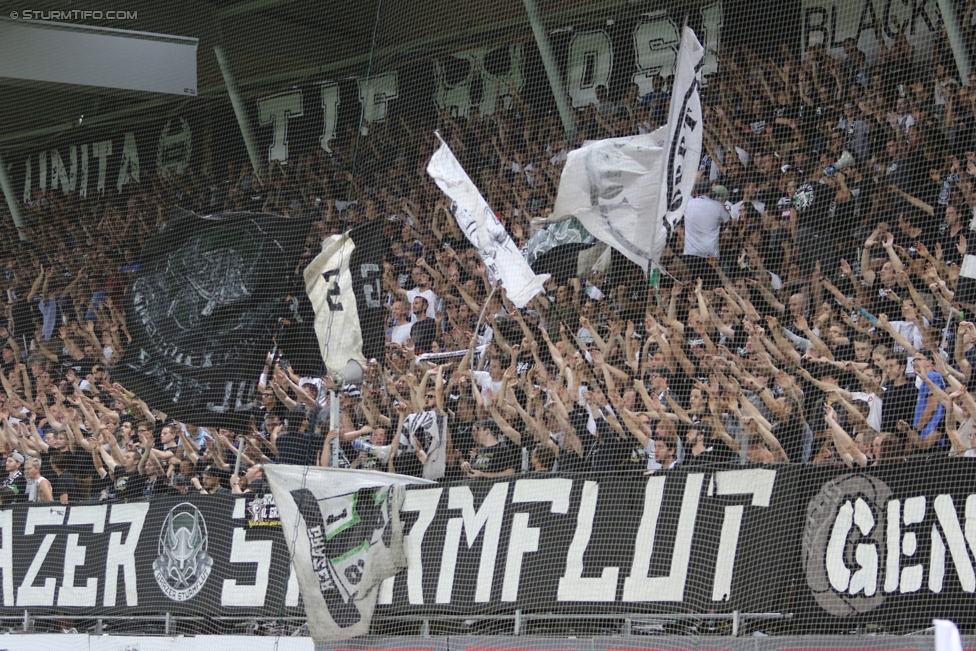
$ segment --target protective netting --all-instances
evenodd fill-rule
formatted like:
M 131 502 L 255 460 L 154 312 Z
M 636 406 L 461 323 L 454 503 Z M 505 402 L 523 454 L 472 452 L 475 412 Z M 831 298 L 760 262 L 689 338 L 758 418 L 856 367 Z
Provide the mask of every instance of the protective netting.
M 704 636 L 908 633 L 946 616 L 971 632 L 976 588 L 976 472 L 970 462 L 976 405 L 967 390 L 976 358 L 976 260 L 967 249 L 976 223 L 976 97 L 970 89 L 976 15 L 973 3 L 841 1 L 655 3 L 504 0 L 465 4 L 395 0 L 325 4 L 299 0 L 218 0 L 67 8 L 43 1 L 0 11 L 0 283 L 5 291 L 0 502 L 0 620 L 6 628 L 36 632 L 71 630 L 125 634 L 375 635 L 371 645 L 394 648 L 404 636 L 445 636 L 430 648 L 485 647 L 491 634 L 586 638 L 570 648 L 614 648 L 603 636 L 666 635 L 668 648 L 714 648 Z M 688 78 L 675 79 L 685 25 L 702 47 Z M 401 494 L 385 490 L 387 472 L 418 479 Z M 702 138 L 701 153 L 674 133 L 676 101 L 682 127 Z M 674 192 L 695 170 L 694 198 Z

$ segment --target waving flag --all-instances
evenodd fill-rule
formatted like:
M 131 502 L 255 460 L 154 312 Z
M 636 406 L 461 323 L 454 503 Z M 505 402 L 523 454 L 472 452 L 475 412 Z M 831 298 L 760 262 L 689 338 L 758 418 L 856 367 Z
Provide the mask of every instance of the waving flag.
M 166 228 L 145 242 L 139 270 L 126 297 L 127 321 L 133 340 L 120 363 L 112 369 L 112 377 L 154 406 L 180 420 L 236 429 L 249 413 L 266 352 L 272 348 L 280 317 L 287 315 L 285 301 L 309 221 L 265 214 L 233 213 L 201 217 L 189 212 L 171 221 Z
M 651 134 L 591 141 L 579 149 L 569 153 L 562 175 L 551 221 L 576 217 L 590 234 L 609 245 L 646 270 L 648 261 L 660 259 L 660 251 L 655 255 L 656 243 L 665 237 L 663 222 L 653 219 L 660 203 L 662 174 L 665 156 L 665 126 Z
M 442 140 L 441 145 L 430 160 L 426 170 L 441 189 L 452 201 L 452 211 L 462 231 L 478 252 L 488 271 L 495 280 L 500 279 L 510 301 L 521 309 L 536 295 L 542 292 L 544 284 L 550 277 L 546 274 L 537 276 L 523 258 L 519 250 L 456 158 L 448 145 Z
M 668 235 L 683 215 L 693 189 L 701 157 L 703 142 L 703 118 L 700 94 L 701 72 L 704 61 L 704 50 L 691 27 L 684 27 L 674 75 L 668 121 L 667 157 L 662 186 L 665 191 L 661 193 L 658 214 Z M 659 239 L 655 244 L 652 260 L 658 262 L 667 239 Z M 663 230 L 659 227 L 656 232 L 660 234 Z

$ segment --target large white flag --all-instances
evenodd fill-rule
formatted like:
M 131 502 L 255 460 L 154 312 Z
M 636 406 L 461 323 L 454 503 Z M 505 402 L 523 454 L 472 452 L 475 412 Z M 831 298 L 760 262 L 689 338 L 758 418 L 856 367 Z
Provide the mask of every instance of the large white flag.
M 658 260 L 663 244 L 654 255 L 657 242 L 665 238 L 663 221 L 655 218 L 660 203 L 661 183 L 665 153 L 666 126 L 650 134 L 592 141 L 569 153 L 562 175 L 552 216 L 548 221 L 556 221 L 576 217 L 593 236 L 609 245 L 646 270 L 649 259 Z
M 462 231 L 473 246 L 477 249 L 489 272 L 496 281 L 500 279 L 510 301 L 521 309 L 536 295 L 542 292 L 544 284 L 549 278 L 548 274 L 536 275 L 525 261 L 514 243 L 487 203 L 455 157 L 449 146 L 441 139 L 441 145 L 432 157 L 426 170 L 439 187 L 452 201 L 452 211 Z
M 703 119 L 700 95 L 701 71 L 704 61 L 704 50 L 691 27 L 684 27 L 675 68 L 668 119 L 667 158 L 664 171 L 662 186 L 665 191 L 661 193 L 658 214 L 662 220 L 668 234 L 681 217 L 691 196 L 700 162 L 703 139 Z M 666 241 L 655 242 L 654 261 L 658 262 Z
M 322 250 L 304 270 L 306 291 L 315 312 L 315 330 L 323 360 L 329 372 L 342 369 L 348 360 L 353 359 L 363 365 L 367 362 L 363 354 L 363 343 L 360 320 L 353 288 L 350 262 L 355 245 L 349 233 L 330 236 L 322 244 Z
M 953 621 L 941 619 L 933 619 L 935 638 L 934 643 L 935 651 L 963 651 L 963 646 L 959 630 Z
M 381 583 L 407 566 L 400 512 L 406 484 L 433 483 L 425 480 L 378 472 L 278 465 L 268 465 L 265 470 L 281 519 L 305 609 L 310 633 L 316 643 L 329 643 L 367 634 Z

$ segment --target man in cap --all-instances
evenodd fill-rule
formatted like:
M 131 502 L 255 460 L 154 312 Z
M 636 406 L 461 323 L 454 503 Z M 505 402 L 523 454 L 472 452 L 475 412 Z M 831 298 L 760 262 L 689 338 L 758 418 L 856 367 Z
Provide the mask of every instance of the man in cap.
M 230 494 L 231 491 L 226 486 L 229 482 L 230 475 L 228 471 L 216 465 L 211 464 L 204 470 L 202 484 L 200 480 L 194 477 L 191 481 L 193 488 L 202 494 L 212 495 L 217 494 Z

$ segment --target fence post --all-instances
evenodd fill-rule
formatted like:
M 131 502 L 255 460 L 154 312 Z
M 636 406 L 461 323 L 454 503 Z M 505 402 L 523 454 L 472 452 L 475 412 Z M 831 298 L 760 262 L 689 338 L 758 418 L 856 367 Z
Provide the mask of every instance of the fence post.
M 740 612 L 737 610 L 733 611 L 732 626 L 732 636 L 737 637 L 739 633 L 740 619 Z

